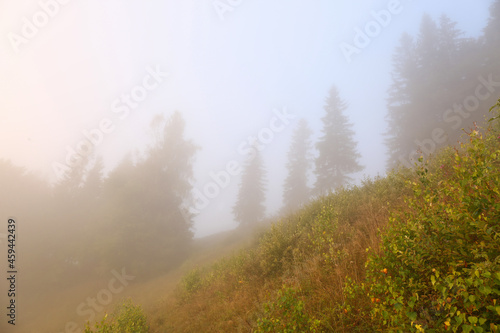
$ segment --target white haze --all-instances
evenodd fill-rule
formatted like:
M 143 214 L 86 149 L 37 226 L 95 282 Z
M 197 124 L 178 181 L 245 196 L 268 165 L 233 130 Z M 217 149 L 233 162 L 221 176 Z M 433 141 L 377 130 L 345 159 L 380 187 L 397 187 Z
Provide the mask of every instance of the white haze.
M 427 12 L 437 19 L 444 12 L 469 36 L 479 36 L 487 21 L 489 1 L 399 1 L 403 9 L 349 64 L 338 47 L 343 42 L 352 43 L 355 27 L 363 28 L 372 18 L 370 12 L 385 9 L 391 1 L 334 1 L 244 0 L 221 20 L 211 1 L 175 0 L 153 1 L 70 1 L 31 39 L 16 52 L 9 41 L 9 33 L 20 33 L 25 18 L 41 10 L 38 1 L 0 1 L 0 156 L 54 181 L 53 162 L 64 162 L 67 146 L 73 147 L 84 138 L 82 132 L 96 127 L 104 117 L 115 120 L 115 131 L 106 135 L 97 151 L 104 159 L 107 171 L 111 169 L 129 152 L 139 154 L 150 141 L 148 126 L 154 114 L 161 113 L 169 115 L 178 109 L 186 119 L 188 136 L 202 148 L 195 162 L 195 187 L 200 189 L 211 180 L 209 172 L 219 172 L 231 160 L 243 161 L 237 150 L 239 145 L 268 125 L 274 110 L 286 110 L 300 118 L 306 118 L 318 136 L 324 101 L 332 84 L 337 84 L 342 98 L 350 104 L 347 113 L 354 127 L 365 171 L 356 178 L 384 174 L 386 157 L 382 133 L 386 130 L 385 99 L 390 80 L 392 54 L 403 31 L 416 34 L 422 15 Z M 266 147 L 263 154 L 268 180 L 267 203 L 269 216 L 280 208 L 285 159 L 295 120 Z M 235 227 L 231 211 L 240 179 L 232 177 L 230 186 L 222 191 L 196 219 L 196 236 L 201 236 Z M 119 121 L 110 104 L 142 81 L 148 69 L 158 67 L 170 74 L 129 116 Z

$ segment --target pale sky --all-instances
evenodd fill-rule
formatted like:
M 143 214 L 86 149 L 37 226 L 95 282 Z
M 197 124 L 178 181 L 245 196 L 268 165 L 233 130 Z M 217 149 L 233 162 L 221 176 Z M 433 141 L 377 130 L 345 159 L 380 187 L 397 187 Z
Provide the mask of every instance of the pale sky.
M 402 32 L 417 33 L 422 14 L 426 12 L 437 18 L 444 12 L 469 36 L 478 36 L 486 24 L 490 0 L 468 1 L 393 1 L 276 0 L 206 1 L 178 0 L 151 1 L 113 0 L 107 1 L 59 0 L 26 1 L 0 0 L 0 156 L 53 180 L 55 175 L 51 165 L 55 162 L 64 163 L 67 146 L 74 148 L 85 137 L 83 132 L 97 128 L 104 118 L 112 122 L 113 130 L 103 136 L 97 150 L 110 170 L 127 153 L 142 149 L 149 141 L 148 126 L 154 114 L 162 113 L 168 116 L 178 109 L 187 120 L 187 136 L 202 147 L 195 164 L 196 187 L 200 189 L 210 181 L 209 172 L 220 172 L 230 160 L 242 161 L 243 157 L 237 150 L 239 145 L 268 126 L 274 115 L 273 110 L 286 110 L 297 117 L 266 146 L 263 154 L 269 182 L 267 196 L 270 215 L 280 207 L 285 160 L 291 134 L 298 118 L 306 118 L 318 136 L 325 98 L 332 84 L 336 84 L 349 106 L 347 114 L 354 126 L 365 171 L 357 177 L 384 174 L 386 157 L 382 134 L 386 129 L 385 116 L 386 92 L 390 83 L 391 59 Z M 231 212 L 237 191 L 238 177 L 232 177 L 230 186 L 222 191 L 196 219 L 196 234 L 200 236 L 235 227 Z M 340 49 L 341 42 L 353 44 L 356 28 L 364 29 L 374 19 L 371 13 L 387 9 L 396 2 L 399 10 L 361 52 L 347 62 Z M 149 71 L 167 72 L 127 116 L 113 112 L 113 104 L 142 84 Z M 229 11 L 218 13 L 214 6 L 218 4 L 237 4 Z

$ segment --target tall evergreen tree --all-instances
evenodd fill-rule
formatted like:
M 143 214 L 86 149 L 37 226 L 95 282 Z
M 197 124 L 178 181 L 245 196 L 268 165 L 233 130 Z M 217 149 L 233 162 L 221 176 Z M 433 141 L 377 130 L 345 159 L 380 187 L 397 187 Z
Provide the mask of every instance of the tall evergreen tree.
M 118 256 L 116 260 L 125 262 L 136 271 L 153 272 L 168 269 L 170 264 L 174 264 L 181 259 L 188 249 L 193 235 L 192 230 L 192 221 L 184 217 L 180 210 L 184 201 L 189 201 L 191 195 L 193 171 L 192 165 L 195 154 L 198 148 L 189 140 L 185 138 L 185 122 L 180 113 L 176 112 L 166 121 L 162 118 L 156 118 L 155 129 L 160 129 L 153 145 L 146 154 L 144 158 L 136 163 L 129 161 L 124 162 L 121 166 L 111 173 L 106 185 L 106 196 L 114 203 L 110 215 L 114 220 L 115 231 L 117 230 L 115 251 Z
M 457 24 L 444 15 L 440 17 L 439 25 L 428 15 L 424 15 L 421 22 L 419 34 L 415 41 L 408 34 L 404 34 L 393 58 L 392 84 L 389 90 L 389 97 L 387 101 L 388 119 L 389 126 L 386 143 L 389 151 L 388 168 L 392 168 L 403 162 L 407 167 L 415 162 L 419 151 L 426 157 L 442 145 L 456 142 L 462 133 L 457 128 L 467 127 L 473 120 L 480 120 L 479 112 L 474 113 L 474 118 L 467 114 L 455 114 L 458 107 L 468 95 L 473 95 L 478 84 L 477 78 L 480 73 L 478 53 L 479 48 L 476 40 L 460 36 L 464 33 L 457 28 Z M 437 141 L 434 133 L 439 133 Z
M 466 40 L 460 36 L 464 33 L 457 28 L 457 23 L 452 21 L 448 16 L 442 15 L 439 20 L 439 24 L 437 36 L 438 38 L 438 50 L 437 54 L 436 67 L 431 75 L 436 77 L 436 84 L 432 87 L 434 91 L 433 108 L 438 119 L 442 118 L 442 112 L 448 108 L 453 101 L 459 100 L 459 91 L 463 91 L 460 83 L 467 80 L 469 74 L 462 61 L 463 57 L 461 50 Z M 433 119 L 434 124 L 437 119 Z
M 253 147 L 247 158 L 243 168 L 242 176 L 239 191 L 237 202 L 233 208 L 233 213 L 237 222 L 239 222 L 240 227 L 250 227 L 257 224 L 259 222 L 265 217 L 265 207 L 264 203 L 265 199 L 265 174 L 260 153 L 259 152 L 256 147 Z
M 436 127 L 436 121 L 441 123 L 444 119 L 444 113 L 455 104 L 462 102 L 467 95 L 474 94 L 478 83 L 478 77 L 481 71 L 481 64 L 482 62 L 479 44 L 476 39 L 463 37 L 464 32 L 457 28 L 457 23 L 452 21 L 448 16 L 442 15 L 439 20 L 438 37 L 439 42 L 437 68 L 433 71 L 432 75 L 436 77 L 436 84 L 430 87 L 434 92 L 433 104 L 434 112 L 438 118 L 433 121 L 433 127 Z M 447 143 L 452 143 L 457 141 L 462 133 L 461 131 L 448 131 L 449 139 Z M 480 117 L 475 117 L 475 120 L 480 120 Z M 430 131 L 427 135 L 431 135 Z
M 323 135 L 316 145 L 319 155 L 316 160 L 316 168 L 315 172 L 317 177 L 315 187 L 315 193 L 319 195 L 325 194 L 340 186 L 344 185 L 352 179 L 347 175 L 363 170 L 363 167 L 357 162 L 360 156 L 356 149 L 357 143 L 353 140 L 354 133 L 352 126 L 344 112 L 347 108 L 346 104 L 340 97 L 337 88 L 333 86 L 326 101 L 325 107 L 326 115 L 322 118 L 323 126 Z
M 439 92 L 435 90 L 442 87 L 439 83 L 441 79 L 440 76 L 435 74 L 439 71 L 439 27 L 429 14 L 424 14 L 421 21 L 419 33 L 417 38 L 415 51 L 416 53 L 418 70 L 415 76 L 416 81 L 413 86 L 414 88 L 412 92 L 413 111 L 410 116 L 410 127 L 413 128 L 413 137 L 409 137 L 410 142 L 428 136 L 427 130 L 434 124 L 437 118 L 437 110 L 436 102 L 439 98 Z M 405 132 L 408 136 L 408 132 L 409 127 L 406 127 Z M 413 151 L 415 145 L 413 142 Z
M 484 41 L 485 63 L 487 72 L 493 75 L 496 81 L 500 81 L 500 12 L 500 0 L 495 0 L 492 4 L 490 8 L 490 17 L 487 25 L 484 30 Z M 496 96 L 500 95 L 498 92 Z
M 411 139 L 416 134 L 412 133 L 409 134 L 404 131 L 412 130 L 412 119 L 414 104 L 414 98 L 412 93 L 415 88 L 416 78 L 418 70 L 418 60 L 415 51 L 416 46 L 412 37 L 408 34 L 404 33 L 400 40 L 400 44 L 397 48 L 393 57 L 393 65 L 392 78 L 393 82 L 390 87 L 388 93 L 387 105 L 388 113 L 387 118 L 389 126 L 387 134 L 386 144 L 389 149 L 388 167 L 393 169 L 401 155 L 407 154 L 413 148 L 413 142 Z
M 312 132 L 305 119 L 301 119 L 293 136 L 289 152 L 288 153 L 288 164 L 287 162 L 288 175 L 285 180 L 283 197 L 284 201 L 284 210 L 289 211 L 296 209 L 309 200 L 310 190 L 307 184 L 308 180 L 308 172 L 311 164 L 310 157 L 310 150 L 311 146 L 310 139 Z

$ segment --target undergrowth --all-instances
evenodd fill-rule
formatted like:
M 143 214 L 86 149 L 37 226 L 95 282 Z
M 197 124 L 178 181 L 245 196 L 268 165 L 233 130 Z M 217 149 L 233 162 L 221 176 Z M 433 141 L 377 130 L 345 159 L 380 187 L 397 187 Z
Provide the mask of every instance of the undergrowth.
M 421 159 L 415 169 L 402 169 L 391 172 L 384 178 L 365 179 L 360 186 L 339 189 L 331 195 L 319 198 L 297 212 L 281 219 L 257 236 L 254 243 L 245 250 L 220 260 L 213 265 L 197 268 L 184 276 L 174 298 L 169 299 L 158 317 L 151 319 L 151 332 L 453 332 L 500 332 L 500 126 L 494 118 L 488 130 L 471 129 L 461 147 L 445 149 L 425 162 Z
M 89 322 L 85 327 L 84 333 L 145 333 L 149 332 L 149 327 L 147 323 L 146 317 L 141 307 L 133 304 L 130 299 L 118 305 L 115 310 L 110 316 L 106 314 L 100 322 L 95 323 L 92 328 Z
M 405 188 L 405 181 L 408 171 L 401 171 L 382 178 L 364 180 L 362 185 L 340 189 L 334 194 L 317 200 L 298 212 L 280 220 L 257 237 L 254 245 L 245 250 L 223 259 L 209 267 L 201 267 L 192 271 L 185 276 L 180 284 L 175 301 L 171 301 L 160 319 L 152 321 L 153 332 L 181 331 L 229 332 L 246 331 L 269 332 L 321 332 L 334 330 L 352 332 L 352 326 L 362 326 L 365 319 L 361 316 L 353 322 L 345 322 L 345 295 L 343 291 L 347 281 L 362 282 L 365 276 L 365 263 L 368 255 L 367 248 L 378 248 L 379 239 L 378 230 L 384 227 L 389 216 L 389 210 L 402 206 L 401 194 L 411 192 Z M 369 307 L 368 298 L 364 295 L 349 306 L 352 312 Z

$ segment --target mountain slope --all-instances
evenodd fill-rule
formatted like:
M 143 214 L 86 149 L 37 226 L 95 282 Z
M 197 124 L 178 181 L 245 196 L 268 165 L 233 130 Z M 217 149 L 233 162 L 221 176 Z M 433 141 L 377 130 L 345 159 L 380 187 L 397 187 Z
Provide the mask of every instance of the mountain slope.
M 276 222 L 267 230 L 259 233 L 245 249 L 212 264 L 194 269 L 183 277 L 174 294 L 166 299 L 149 317 L 150 332 L 474 332 L 499 332 L 500 314 L 500 126 L 497 119 L 488 130 L 471 129 L 459 148 L 446 148 L 427 161 L 421 160 L 414 170 L 404 169 L 389 173 L 386 177 L 363 181 L 362 185 L 340 189 L 328 196 L 319 198 L 299 211 Z

